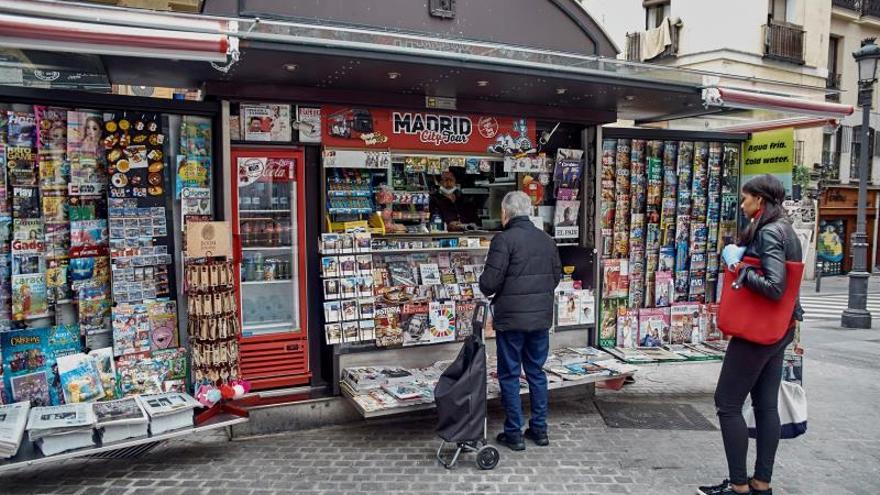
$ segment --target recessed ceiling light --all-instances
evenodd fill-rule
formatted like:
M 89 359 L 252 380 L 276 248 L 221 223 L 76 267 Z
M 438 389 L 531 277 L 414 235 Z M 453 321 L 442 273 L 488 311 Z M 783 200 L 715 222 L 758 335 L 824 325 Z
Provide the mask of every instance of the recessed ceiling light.
M 565 88 L 558 88 L 557 87 L 556 92 L 558 95 L 562 95 L 566 93 L 567 89 Z
M 627 95 L 624 97 L 626 101 L 631 101 L 635 100 L 636 97 L 633 95 Z
M 488 86 L 489 82 L 490 81 L 484 80 L 479 80 L 476 82 L 478 87 L 484 87 Z
M 400 73 L 396 72 L 388 72 L 387 74 L 388 78 L 394 80 L 394 79 L 398 79 L 401 75 Z
M 282 66 L 284 70 L 291 72 L 295 71 L 299 68 L 297 64 L 288 63 L 290 64 L 285 64 Z

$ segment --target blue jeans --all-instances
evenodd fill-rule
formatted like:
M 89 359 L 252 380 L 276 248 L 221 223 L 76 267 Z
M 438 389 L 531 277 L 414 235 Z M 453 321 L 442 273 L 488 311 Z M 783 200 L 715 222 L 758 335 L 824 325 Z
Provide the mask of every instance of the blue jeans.
M 531 410 L 529 426 L 533 431 L 547 432 L 548 382 L 542 368 L 547 358 L 549 349 L 549 330 L 537 331 L 499 331 L 496 336 L 497 356 L 497 372 L 500 385 L 502 402 L 506 413 L 504 428 L 505 433 L 513 435 L 522 435 L 523 422 L 519 380 L 522 368 L 525 373 L 529 387 Z

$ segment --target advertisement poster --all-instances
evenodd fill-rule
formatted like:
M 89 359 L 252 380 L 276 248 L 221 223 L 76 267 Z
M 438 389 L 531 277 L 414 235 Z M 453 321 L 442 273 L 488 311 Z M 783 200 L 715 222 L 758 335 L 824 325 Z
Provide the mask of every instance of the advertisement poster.
M 67 117 L 67 152 L 70 165 L 70 194 L 101 194 L 106 188 L 106 176 L 104 162 L 103 121 L 98 113 L 69 111 Z M 112 143 L 112 138 L 108 138 L 108 143 Z
M 744 147 L 742 183 L 746 183 L 754 176 L 764 174 L 771 174 L 777 177 L 784 185 L 788 196 L 792 192 L 792 176 L 794 161 L 794 128 L 788 128 L 782 129 L 753 133 L 751 139 L 745 142 Z
M 268 104 L 264 105 L 240 105 L 242 131 L 245 141 L 274 142 L 288 142 L 292 140 L 291 123 L 291 105 L 273 105 Z
M 824 274 L 838 274 L 842 272 L 842 264 L 845 253 L 846 225 L 846 221 L 842 219 L 829 220 L 823 219 L 819 221 L 819 229 L 817 245 L 817 256 L 819 261 L 823 262 L 824 266 Z
M 535 144 L 536 127 L 534 120 L 486 115 L 460 114 L 426 111 L 393 111 L 389 109 L 326 106 L 321 108 L 323 145 L 334 147 L 354 147 L 361 146 L 388 149 L 446 151 L 501 154 L 521 153 L 532 149 Z
M 320 143 L 322 138 L 321 127 L 321 108 L 298 107 L 298 111 L 297 126 L 299 133 L 299 141 L 302 143 Z
M 209 120 L 185 116 L 181 122 L 180 141 L 180 153 L 177 158 L 177 177 L 175 190 L 177 198 L 181 198 L 181 193 L 184 188 L 210 188 L 211 152 L 211 124 Z

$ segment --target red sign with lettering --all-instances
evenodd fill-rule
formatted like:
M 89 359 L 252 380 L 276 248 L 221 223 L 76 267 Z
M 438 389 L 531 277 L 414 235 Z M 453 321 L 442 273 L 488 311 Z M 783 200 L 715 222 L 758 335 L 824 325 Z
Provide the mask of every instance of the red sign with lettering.
M 480 154 L 507 154 L 527 151 L 535 147 L 536 121 L 529 119 L 483 115 L 459 114 L 427 110 L 423 111 L 412 111 L 368 108 L 364 107 L 322 107 L 323 144 L 332 147 L 363 147 L 377 149 L 462 152 Z
M 295 169 L 296 163 L 294 159 L 284 159 L 260 157 L 238 157 L 239 177 L 239 187 L 245 186 L 257 182 L 288 182 L 296 180 L 295 173 Z

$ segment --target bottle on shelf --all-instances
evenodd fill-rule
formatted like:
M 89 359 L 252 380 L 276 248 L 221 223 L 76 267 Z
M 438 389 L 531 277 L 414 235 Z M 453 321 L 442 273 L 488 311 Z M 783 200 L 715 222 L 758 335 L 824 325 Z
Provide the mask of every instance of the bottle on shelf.
M 263 255 L 259 252 L 255 252 L 253 258 L 253 267 L 254 265 L 253 274 L 253 280 L 263 280 L 264 274 L 264 268 Z
M 284 246 L 288 246 L 292 245 L 291 232 L 291 221 L 288 219 L 282 219 L 279 227 L 281 231 L 280 234 L 280 244 Z
M 241 225 L 241 239 L 242 247 L 248 247 L 252 245 L 253 241 L 253 227 L 251 221 L 244 221 Z

